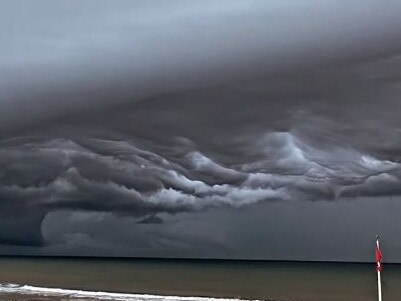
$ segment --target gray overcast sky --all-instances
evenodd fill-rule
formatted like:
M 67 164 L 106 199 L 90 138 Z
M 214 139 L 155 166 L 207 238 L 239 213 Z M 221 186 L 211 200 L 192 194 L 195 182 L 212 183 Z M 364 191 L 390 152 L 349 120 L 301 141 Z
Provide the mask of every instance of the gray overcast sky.
M 401 3 L 397 1 L 187 1 L 0 1 L 0 252 L 5 254 L 98 255 L 129 256 L 248 258 L 320 260 L 370 260 L 372 242 L 376 233 L 381 232 L 389 261 L 401 261 L 401 244 L 395 240 L 401 233 L 397 215 L 401 208 L 401 122 L 399 118 L 401 85 Z

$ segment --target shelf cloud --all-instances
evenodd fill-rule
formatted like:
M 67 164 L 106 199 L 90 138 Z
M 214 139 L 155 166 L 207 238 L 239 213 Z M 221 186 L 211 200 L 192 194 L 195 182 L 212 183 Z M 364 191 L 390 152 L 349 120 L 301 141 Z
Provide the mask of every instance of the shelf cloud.
M 358 202 L 368 199 L 398 198 L 401 193 L 400 91 L 401 69 L 401 5 L 395 1 L 203 1 L 199 3 L 184 1 L 88 1 L 79 5 L 66 1 L 56 2 L 43 0 L 38 2 L 6 1 L 0 5 L 0 241 L 4 253 L 15 250 L 40 254 L 76 253 L 81 246 L 89 253 L 121 255 L 122 249 L 113 249 L 111 228 L 129 227 L 133 232 L 121 234 L 120 242 L 135 245 L 134 240 L 155 256 L 181 256 L 193 245 L 203 252 L 198 256 L 250 257 L 245 241 L 233 252 L 236 236 L 211 238 L 199 229 L 205 226 L 196 217 L 216 223 L 219 215 L 229 225 L 236 225 L 236 214 L 259 216 L 255 208 L 267 209 L 275 204 L 329 202 L 341 207 L 344 200 Z M 186 216 L 194 216 L 194 223 L 187 225 Z M 80 216 L 85 218 L 74 224 Z

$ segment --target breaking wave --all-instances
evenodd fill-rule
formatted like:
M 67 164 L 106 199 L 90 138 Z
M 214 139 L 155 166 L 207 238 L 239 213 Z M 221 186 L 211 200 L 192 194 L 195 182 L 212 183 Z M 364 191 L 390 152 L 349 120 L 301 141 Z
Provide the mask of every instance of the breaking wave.
M 117 293 L 98 291 L 90 291 L 69 289 L 53 288 L 42 287 L 27 285 L 21 285 L 8 283 L 6 284 L 0 284 L 0 294 L 4 293 L 30 295 L 39 295 L 49 297 L 67 297 L 72 299 L 81 298 L 100 300 L 109 300 L 132 301 L 215 301 L 238 301 L 244 299 L 224 298 L 194 297 L 154 295 L 148 294 Z

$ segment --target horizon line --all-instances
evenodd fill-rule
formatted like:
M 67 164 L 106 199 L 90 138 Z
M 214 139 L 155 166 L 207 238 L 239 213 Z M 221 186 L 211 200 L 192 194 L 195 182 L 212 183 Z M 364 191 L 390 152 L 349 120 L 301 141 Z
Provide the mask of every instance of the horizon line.
M 201 261 L 242 262 L 270 262 L 272 263 L 276 262 L 278 263 L 282 262 L 303 263 L 334 263 L 357 264 L 374 264 L 375 262 L 374 258 L 370 261 L 357 261 L 335 260 L 312 260 L 290 259 L 274 259 L 252 258 L 227 258 L 205 257 L 153 257 L 131 256 L 107 256 L 85 255 L 24 255 L 18 254 L 14 255 L 6 254 L 0 254 L 0 258 L 35 258 L 58 259 L 84 259 L 93 260 L 99 259 L 110 260 L 134 260 L 157 261 Z M 383 264 L 401 264 L 401 262 L 389 261 L 383 261 Z

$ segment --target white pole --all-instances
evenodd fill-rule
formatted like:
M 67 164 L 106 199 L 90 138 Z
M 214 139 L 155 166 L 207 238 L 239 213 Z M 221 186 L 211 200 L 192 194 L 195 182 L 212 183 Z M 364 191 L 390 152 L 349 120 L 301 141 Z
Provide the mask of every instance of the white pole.
M 382 301 L 382 297 L 381 282 L 381 274 L 379 270 L 377 273 L 378 279 L 377 277 L 378 281 L 378 301 Z
M 377 268 L 377 272 L 378 290 L 378 301 L 382 301 L 382 295 L 381 278 L 381 271 L 380 273 L 381 267 L 381 262 L 379 262 Z M 376 241 L 377 249 L 380 250 L 379 239 L 379 237 L 378 236 Z

